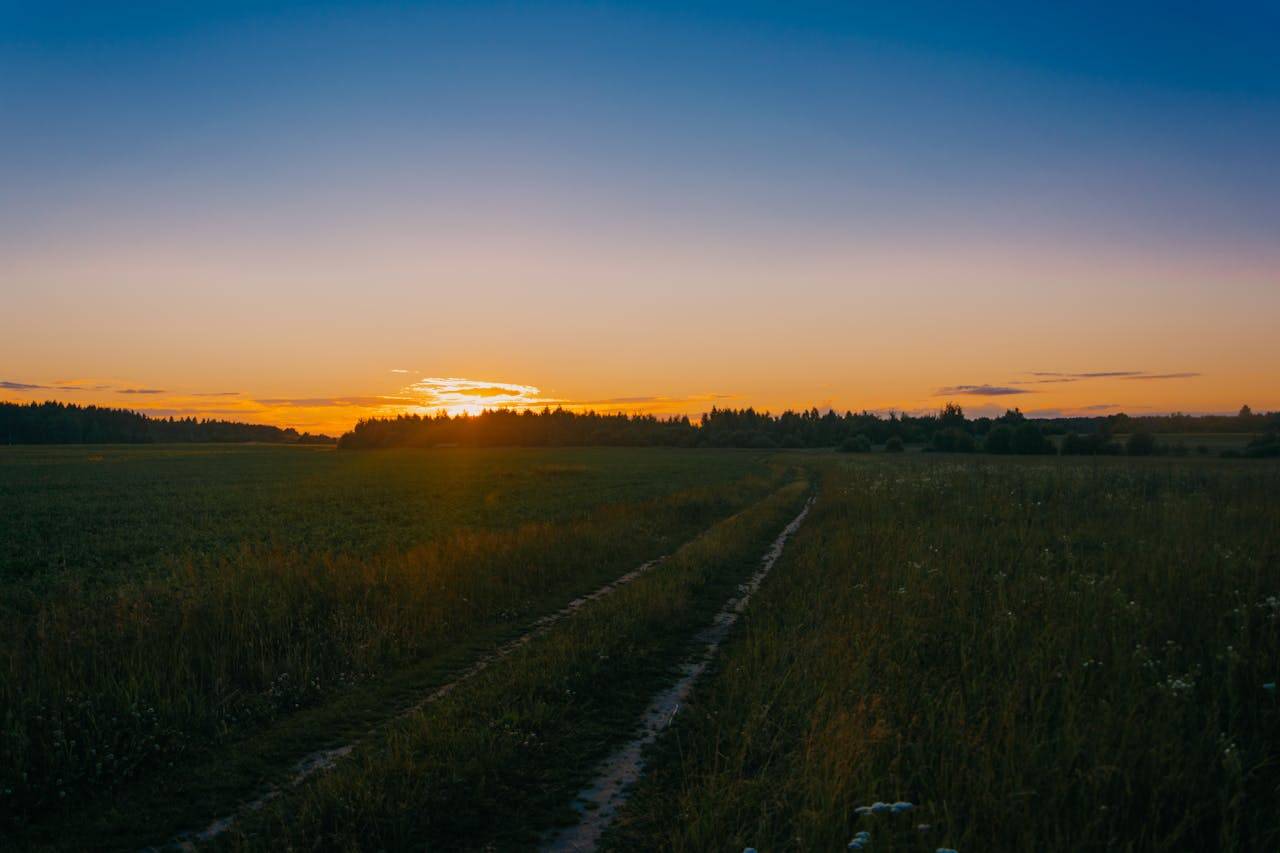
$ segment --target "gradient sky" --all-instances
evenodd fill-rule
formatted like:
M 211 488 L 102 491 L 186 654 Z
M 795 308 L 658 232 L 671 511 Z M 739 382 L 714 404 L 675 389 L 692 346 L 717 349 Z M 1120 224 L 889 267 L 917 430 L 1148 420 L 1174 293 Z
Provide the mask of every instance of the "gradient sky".
M 0 2 L 0 399 L 92 402 L 341 431 L 360 416 L 404 410 L 546 403 L 695 414 L 713 405 L 925 410 L 954 398 L 972 412 L 1201 412 L 1280 407 L 1280 3 L 846 4 L 116 3 Z

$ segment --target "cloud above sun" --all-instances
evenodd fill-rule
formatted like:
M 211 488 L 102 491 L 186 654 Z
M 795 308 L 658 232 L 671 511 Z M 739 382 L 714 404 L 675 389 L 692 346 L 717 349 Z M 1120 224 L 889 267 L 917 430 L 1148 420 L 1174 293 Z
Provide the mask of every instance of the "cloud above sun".
M 430 412 L 445 412 L 449 414 L 476 414 L 486 409 L 531 409 L 547 407 L 578 410 L 592 408 L 607 411 L 637 411 L 684 413 L 733 396 L 725 394 L 704 394 L 680 396 L 644 395 L 591 398 L 575 398 L 546 394 L 537 386 L 532 385 L 455 377 L 425 377 L 403 388 L 402 397 L 413 398 L 418 409 Z
M 453 377 L 425 377 L 404 387 L 402 394 L 415 401 L 414 405 L 423 409 L 451 414 L 475 414 L 485 409 L 527 408 L 552 403 L 540 396 L 540 390 L 537 386 Z

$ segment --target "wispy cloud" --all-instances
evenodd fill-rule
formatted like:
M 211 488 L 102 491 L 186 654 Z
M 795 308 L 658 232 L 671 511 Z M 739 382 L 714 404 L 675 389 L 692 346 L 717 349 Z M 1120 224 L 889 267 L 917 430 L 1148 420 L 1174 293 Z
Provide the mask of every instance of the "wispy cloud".
M 416 408 L 431 411 L 443 411 L 452 414 L 475 413 L 485 409 L 531 409 L 545 407 L 561 407 L 568 409 L 598 408 L 603 410 L 642 409 L 657 412 L 685 412 L 691 407 L 733 397 L 733 395 L 712 393 L 683 396 L 637 395 L 600 398 L 573 398 L 543 394 L 540 388 L 530 385 L 453 377 L 425 377 L 403 388 L 402 395 L 412 397 Z
M 1040 371 L 1031 371 L 1030 375 L 1041 377 L 1054 377 L 1073 380 L 1095 378 L 1118 377 L 1138 375 L 1143 371 L 1099 371 L 1093 372 L 1071 373 Z
M 556 400 L 551 402 L 568 407 L 598 406 L 610 407 L 634 405 L 659 405 L 664 407 L 668 406 L 695 403 L 708 403 L 720 400 L 733 399 L 737 395 L 723 394 L 697 394 L 677 397 L 658 395 L 650 395 L 574 400 Z
M 112 390 L 115 386 L 107 382 L 101 380 L 91 379 L 61 379 L 53 381 L 53 389 L 59 390 L 76 391 L 105 391 Z
M 408 405 L 416 403 L 416 398 L 404 396 L 333 396 L 331 397 L 285 398 L 264 398 L 253 401 L 265 406 L 274 407 L 322 408 L 329 407 L 357 408 Z
M 984 384 L 978 385 L 959 385 L 942 387 L 936 390 L 933 396 L 965 395 L 978 396 L 1002 396 L 1035 393 L 1027 389 L 1009 386 Z
M 241 392 L 233 391 L 225 391 L 221 392 L 192 392 L 189 396 L 198 397 L 225 397 L 238 396 Z
M 6 380 L 0 380 L 0 389 L 16 391 L 24 391 L 50 389 L 51 386 L 18 382 Z
M 481 409 L 526 408 L 547 403 L 537 386 L 453 377 L 424 377 L 403 389 L 402 394 L 412 397 L 415 404 L 422 408 L 447 411 L 452 414 L 477 411 Z
M 1181 372 L 1177 373 L 1153 374 L 1143 374 L 1123 377 L 1128 380 L 1161 380 L 1191 378 L 1200 376 L 1201 374 L 1197 372 Z
M 1098 379 L 1145 380 L 1174 379 L 1195 377 L 1201 374 L 1194 372 L 1155 374 L 1146 371 L 1126 370 L 1110 370 L 1106 371 L 1078 372 L 1029 371 L 1027 375 L 1037 378 L 1022 380 L 1023 384 L 1037 384 L 1068 383 Z
M 133 395 L 151 395 L 168 393 L 165 389 L 137 388 L 125 388 L 119 389 L 118 393 Z

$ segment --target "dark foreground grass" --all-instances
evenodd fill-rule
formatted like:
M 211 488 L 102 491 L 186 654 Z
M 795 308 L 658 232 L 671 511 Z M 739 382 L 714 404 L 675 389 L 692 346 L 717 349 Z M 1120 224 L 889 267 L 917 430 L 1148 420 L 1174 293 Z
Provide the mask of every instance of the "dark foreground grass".
M 706 473 L 711 485 L 689 487 L 685 476 L 663 486 L 661 458 L 647 479 L 631 455 L 599 463 L 611 475 L 601 479 L 590 453 L 571 464 L 562 452 L 494 455 L 485 476 L 500 481 L 541 477 L 542 489 L 517 488 L 536 510 L 538 494 L 551 520 L 434 532 L 417 546 L 364 552 L 254 544 L 177 558 L 108 587 L 65 585 L 42 596 L 32 611 L 12 610 L 0 627 L 0 843 L 75 846 L 110 837 L 123 840 L 209 815 L 201 810 L 232 795 L 306 747 L 389 712 L 413 690 L 436 682 L 478 645 L 497 638 L 676 545 L 775 488 L 782 471 L 740 461 Z M 301 711 L 334 704 L 334 713 L 314 712 L 310 731 L 283 725 L 278 739 L 269 732 Z M 571 501 L 557 490 L 575 477 L 596 478 Z M 400 461 L 439 466 L 438 454 L 420 453 Z M 243 760 L 250 747 L 271 757 L 264 761 Z M 616 494 L 638 496 L 634 501 L 605 501 Z M 184 772 L 199 772 L 194 784 L 182 782 Z M 139 515 L 131 523 L 145 529 L 150 519 Z
M 597 762 L 629 736 L 651 694 L 667 681 L 695 635 L 754 568 L 769 543 L 798 511 L 808 492 L 808 483 L 798 482 L 713 528 L 677 552 L 669 562 L 609 598 L 584 609 L 548 634 L 435 704 L 398 723 L 377 742 L 244 825 L 225 845 L 240 850 L 335 849 L 388 850 L 431 849 L 449 850 L 526 849 L 555 821 L 573 818 L 569 805 Z
M 1197 461 L 956 460 L 941 458 L 850 459 L 831 465 L 814 512 L 747 612 L 745 627 L 725 649 L 720 669 L 677 722 L 609 843 L 614 850 L 839 850 L 860 830 L 872 833 L 871 850 L 1274 850 L 1280 847 L 1280 711 L 1274 686 L 1280 673 L 1280 467 Z M 901 800 L 916 804 L 906 813 L 860 816 L 856 807 Z

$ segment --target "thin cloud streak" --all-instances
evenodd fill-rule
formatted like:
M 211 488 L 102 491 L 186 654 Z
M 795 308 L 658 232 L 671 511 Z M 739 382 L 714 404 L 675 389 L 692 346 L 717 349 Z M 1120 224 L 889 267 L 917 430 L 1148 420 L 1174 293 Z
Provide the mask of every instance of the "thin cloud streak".
M 1015 387 L 983 384 L 981 385 L 960 385 L 943 387 L 934 392 L 934 396 L 960 395 L 983 396 L 1004 396 L 1035 393 L 1029 390 Z
M 1197 372 L 1181 372 L 1179 373 L 1153 374 L 1147 374 L 1123 377 L 1124 379 L 1133 381 L 1152 380 L 1160 380 L 1192 378 L 1202 375 Z
M 382 407 L 400 405 L 411 405 L 417 402 L 416 398 L 391 396 L 334 396 L 329 397 L 295 398 L 264 398 L 246 401 L 272 407 L 324 408 L 329 407 Z
M 1028 375 L 1040 378 L 1019 381 L 1025 384 L 1048 384 L 1069 383 L 1097 379 L 1152 380 L 1189 378 L 1201 375 L 1197 372 L 1185 372 L 1154 374 L 1146 371 L 1124 370 L 1084 372 L 1077 373 L 1044 371 L 1030 371 Z

